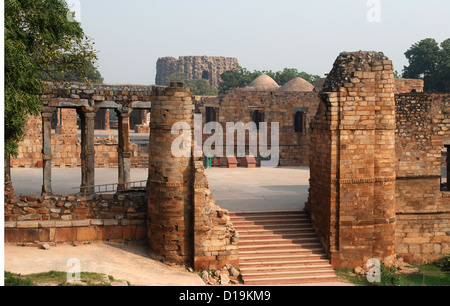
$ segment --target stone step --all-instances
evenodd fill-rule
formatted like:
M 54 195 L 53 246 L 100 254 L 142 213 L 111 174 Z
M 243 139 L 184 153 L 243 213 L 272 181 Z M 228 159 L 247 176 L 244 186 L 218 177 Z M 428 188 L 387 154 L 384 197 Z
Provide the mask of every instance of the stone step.
M 238 232 L 241 238 L 242 237 L 267 237 L 271 235 L 278 236 L 297 235 L 308 235 L 313 234 L 317 236 L 313 228 L 304 228 L 302 229 L 280 229 L 282 230 L 273 229 L 269 230 L 259 229 L 254 230 L 250 229 L 245 230 L 241 230 Z
M 276 260 L 278 259 L 270 260 L 270 259 L 263 261 L 242 262 L 240 265 L 241 268 L 250 269 L 278 268 L 283 267 L 292 267 L 290 266 L 299 267 L 312 267 L 317 266 L 319 267 L 324 265 L 331 266 L 329 260 L 325 258 L 315 258 L 305 257 L 304 259 L 288 260 Z
M 310 251 L 308 252 L 297 252 L 294 254 L 285 254 L 281 252 L 273 254 L 257 254 L 249 255 L 251 254 L 240 255 L 240 261 L 245 262 L 254 263 L 258 262 L 262 264 L 266 262 L 271 262 L 276 261 L 280 262 L 287 261 L 292 261 L 310 259 L 327 259 L 327 254 L 320 252 L 316 252 L 314 253 Z
M 259 216 L 250 216 L 246 217 L 242 216 L 242 217 L 238 216 L 229 218 L 233 221 L 231 222 L 249 221 L 258 222 L 256 221 L 261 221 L 282 220 L 288 220 L 292 219 L 299 220 L 311 220 L 305 215 L 263 215 Z
M 275 234 L 271 230 L 270 233 L 261 234 L 255 235 L 257 234 L 245 233 L 240 234 L 240 241 L 253 241 L 258 240 L 266 242 L 270 242 L 270 240 L 294 240 L 314 238 L 319 239 L 314 231 L 302 231 L 298 233 Z
M 231 217 L 246 217 L 259 216 L 278 215 L 307 215 L 306 212 L 302 211 L 255 211 L 251 212 L 230 212 L 229 215 Z
M 325 270 L 320 269 L 312 270 L 292 270 L 278 271 L 256 272 L 248 272 L 242 273 L 242 277 L 247 280 L 252 279 L 256 280 L 256 279 L 279 278 L 291 278 L 301 276 L 305 277 L 307 276 L 311 277 L 327 275 L 328 276 L 336 276 L 333 269 L 329 268 Z
M 251 212 L 230 214 L 234 226 L 240 237 L 239 246 L 240 267 L 243 280 L 245 285 L 294 285 L 327 283 L 338 282 L 337 277 L 327 257 L 315 231 L 307 215 L 303 212 Z
M 266 237 L 266 239 L 262 239 L 259 237 L 243 237 L 245 238 L 240 237 L 239 244 L 240 248 L 248 246 L 256 246 L 262 244 L 266 246 L 274 246 L 282 244 L 292 244 L 296 245 L 306 243 L 320 243 L 318 238 L 311 235 L 312 237 L 302 236 L 304 237 L 299 237 L 292 239 L 288 238 L 284 239 L 282 237 L 276 238 L 270 237 Z
M 318 264 L 314 265 L 310 264 L 296 265 L 289 265 L 291 266 L 285 265 L 272 266 L 260 265 L 256 265 L 252 267 L 250 266 L 245 267 L 245 273 L 246 275 L 258 273 L 262 273 L 263 274 L 275 272 L 280 273 L 288 271 L 334 271 L 330 264 L 323 263 L 325 264 Z
M 232 219 L 232 222 L 235 227 L 238 226 L 246 226 L 253 225 L 260 226 L 271 225 L 292 224 L 306 224 L 310 225 L 310 221 L 307 219 L 296 219 L 290 218 L 288 219 L 274 219 L 268 220 L 266 219 L 254 221 L 247 221 L 249 220 L 243 221 L 233 221 Z
M 281 241 L 277 244 L 259 244 L 239 245 L 239 254 L 245 254 L 242 252 L 247 252 L 270 251 L 278 251 L 285 250 L 283 251 L 301 250 L 305 249 L 312 250 L 312 249 L 321 250 L 322 246 L 319 241 L 315 241 L 309 242 L 306 241 L 300 244 L 288 243 L 285 241 Z
M 277 277 L 269 277 L 260 279 L 256 279 L 248 278 L 243 282 L 247 285 L 255 285 L 253 286 L 262 285 L 297 285 L 312 284 L 316 283 L 318 285 L 322 283 L 335 282 L 339 281 L 336 275 L 331 273 L 328 275 L 304 276 Z
M 278 224 L 266 225 L 240 225 L 238 226 L 234 225 L 235 230 L 239 232 L 239 231 L 260 230 L 271 230 L 292 229 L 311 229 L 311 225 L 309 224 L 293 223 L 290 223 L 286 224 L 282 224 L 276 225 Z

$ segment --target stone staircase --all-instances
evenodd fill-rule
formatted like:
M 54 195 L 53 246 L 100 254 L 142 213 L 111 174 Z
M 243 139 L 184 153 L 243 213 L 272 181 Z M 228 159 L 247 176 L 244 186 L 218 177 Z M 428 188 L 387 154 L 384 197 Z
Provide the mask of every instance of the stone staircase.
M 239 257 L 241 274 L 245 285 L 315 285 L 328 284 L 339 281 L 312 226 L 308 217 L 304 212 L 284 211 L 280 212 L 255 212 L 229 213 L 236 230 L 239 234 Z

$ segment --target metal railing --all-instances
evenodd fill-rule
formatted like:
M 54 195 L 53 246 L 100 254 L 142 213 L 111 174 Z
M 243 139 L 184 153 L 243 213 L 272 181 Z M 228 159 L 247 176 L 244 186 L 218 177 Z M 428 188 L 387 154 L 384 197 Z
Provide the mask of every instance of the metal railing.
M 100 185 L 85 186 L 73 188 L 71 189 L 84 189 L 85 192 L 80 191 L 80 193 L 85 194 L 103 194 L 107 193 L 126 192 L 136 190 L 145 190 L 146 188 L 147 180 L 141 180 L 143 181 L 138 181 L 121 183 L 99 184 Z

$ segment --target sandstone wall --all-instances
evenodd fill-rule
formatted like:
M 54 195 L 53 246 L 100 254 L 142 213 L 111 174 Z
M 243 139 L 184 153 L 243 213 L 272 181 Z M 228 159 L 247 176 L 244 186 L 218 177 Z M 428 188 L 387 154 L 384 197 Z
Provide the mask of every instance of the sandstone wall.
M 136 241 L 143 241 L 146 237 L 146 195 L 141 193 L 132 193 L 124 195 L 98 195 L 94 196 L 74 195 L 36 196 L 16 196 L 11 184 L 7 182 L 5 186 L 5 243 L 31 243 L 35 242 L 52 243 L 100 241 L 113 241 L 117 242 Z
M 311 214 L 312 221 L 330 257 L 334 267 L 353 267 L 364 264 L 371 258 L 375 257 L 384 260 L 394 260 L 395 206 L 395 126 L 394 79 L 392 63 L 382 53 L 370 52 L 341 53 L 325 82 L 318 113 L 312 124 L 313 128 L 312 144 L 310 156 L 311 182 L 309 202 L 307 208 Z
M 405 94 L 410 93 L 414 91 L 418 93 L 419 93 L 423 92 L 424 86 L 424 81 L 420 79 L 395 79 L 395 84 L 396 88 L 395 93 L 398 94 Z
M 444 147 L 443 141 L 450 138 L 450 94 L 407 94 L 396 96 L 396 109 L 397 125 L 396 138 L 397 170 L 396 193 L 397 214 L 396 241 L 396 253 L 410 262 L 417 263 L 431 262 L 450 252 L 450 192 L 441 189 L 441 166 L 444 166 L 441 153 Z
M 171 57 L 158 58 L 157 65 L 156 85 L 165 85 L 164 83 L 167 77 L 177 73 L 183 73 L 187 79 L 207 79 L 212 87 L 218 88 L 220 81 L 220 75 L 225 71 L 234 69 L 238 63 L 237 59 L 233 58 L 223 57 L 197 56 L 182 56 L 178 59 Z
M 215 109 L 216 113 L 216 119 L 221 125 L 224 132 L 224 145 L 226 145 L 226 122 L 238 122 L 247 123 L 252 121 L 252 115 L 254 111 L 259 111 L 263 117 L 265 122 L 269 123 L 268 136 L 268 142 L 270 145 L 271 139 L 270 123 L 275 122 L 279 122 L 279 128 L 280 166 L 307 166 L 309 162 L 310 127 L 309 123 L 316 113 L 319 102 L 318 94 L 314 92 L 284 92 L 262 91 L 243 91 L 238 89 L 231 90 L 217 98 L 204 98 L 197 104 L 196 109 L 203 117 L 203 124 L 206 124 L 206 107 L 211 107 Z M 296 111 L 302 111 L 305 113 L 304 132 L 295 132 L 295 115 Z M 227 162 L 225 152 L 224 153 L 225 158 L 213 158 L 214 165 L 221 166 L 226 166 Z M 238 158 L 238 162 L 240 166 L 245 166 L 245 158 Z M 203 143 L 212 135 L 203 134 Z M 248 154 L 249 146 L 248 135 L 246 141 L 246 151 Z M 235 145 L 235 152 L 238 150 Z M 256 156 L 259 164 L 259 157 Z

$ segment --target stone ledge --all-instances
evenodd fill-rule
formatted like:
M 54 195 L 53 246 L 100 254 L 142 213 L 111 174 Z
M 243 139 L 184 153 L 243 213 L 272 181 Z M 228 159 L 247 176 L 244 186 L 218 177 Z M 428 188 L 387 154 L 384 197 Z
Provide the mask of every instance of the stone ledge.
M 4 228 L 32 229 L 33 228 L 62 228 L 99 226 L 116 226 L 141 225 L 145 225 L 145 220 L 129 220 L 125 219 L 121 220 L 111 219 L 93 219 L 89 220 L 57 221 L 9 221 L 4 223 Z

